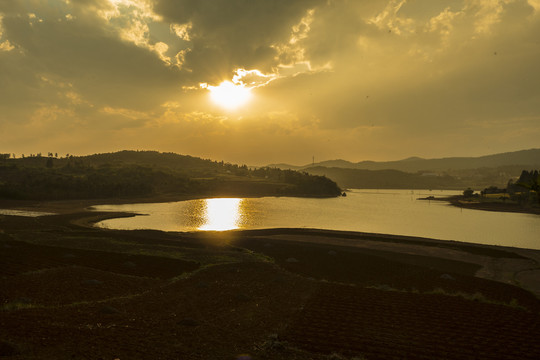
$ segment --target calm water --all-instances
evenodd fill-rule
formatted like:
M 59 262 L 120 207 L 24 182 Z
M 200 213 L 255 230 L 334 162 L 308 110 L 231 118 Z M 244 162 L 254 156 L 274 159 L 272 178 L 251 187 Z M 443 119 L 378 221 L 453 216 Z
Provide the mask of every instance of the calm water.
M 278 197 L 210 199 L 148 204 L 108 205 L 94 206 L 95 211 L 121 211 L 134 212 L 147 215 L 107 220 L 96 224 L 101 227 L 119 229 L 154 229 L 168 231 L 251 229 L 282 227 L 298 227 L 356 231 L 415 236 L 489 244 L 540 249 L 540 216 L 524 214 L 493 212 L 463 209 L 451 206 L 445 202 L 416 200 L 420 197 L 433 196 L 446 196 L 461 193 L 454 191 L 368 190 L 353 190 L 345 197 L 321 199 Z

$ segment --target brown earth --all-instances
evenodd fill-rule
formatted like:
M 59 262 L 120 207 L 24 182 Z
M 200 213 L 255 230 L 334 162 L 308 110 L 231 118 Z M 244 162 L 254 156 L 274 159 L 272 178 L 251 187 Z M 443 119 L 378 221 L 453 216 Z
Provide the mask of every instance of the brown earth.
M 540 300 L 533 294 L 539 290 L 540 251 L 495 247 L 410 237 L 301 229 L 278 229 L 216 233 L 166 233 L 155 231 L 119 231 L 91 228 L 87 224 L 109 214 L 84 212 L 84 206 L 56 205 L 62 215 L 36 217 L 0 216 L 0 359 L 473 359 L 540 359 Z

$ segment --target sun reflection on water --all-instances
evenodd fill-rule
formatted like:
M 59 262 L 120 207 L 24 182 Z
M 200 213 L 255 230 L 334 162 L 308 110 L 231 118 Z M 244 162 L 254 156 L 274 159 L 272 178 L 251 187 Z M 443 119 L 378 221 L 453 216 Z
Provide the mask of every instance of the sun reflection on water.
M 213 199 L 208 199 L 204 200 L 205 206 L 202 216 L 204 222 L 198 228 L 198 230 L 209 231 L 221 231 L 237 229 L 240 227 L 241 215 L 240 206 L 243 200 L 239 198 L 217 198 Z

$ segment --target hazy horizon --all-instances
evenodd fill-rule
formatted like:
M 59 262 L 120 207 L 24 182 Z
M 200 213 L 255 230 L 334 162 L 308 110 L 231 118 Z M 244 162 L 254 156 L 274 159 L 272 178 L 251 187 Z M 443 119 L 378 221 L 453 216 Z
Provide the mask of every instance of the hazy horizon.
M 405 161 L 410 159 L 429 160 L 439 160 L 451 158 L 461 158 L 461 157 L 446 156 L 438 158 L 423 157 L 415 156 L 409 156 L 409 157 L 384 160 L 380 160 L 378 161 L 370 159 L 355 160 L 343 159 L 317 159 L 312 157 L 311 160 L 304 163 L 291 163 L 282 161 L 270 163 L 253 163 L 237 162 L 232 164 L 242 165 L 255 166 L 280 165 L 278 164 L 296 166 L 298 167 L 307 166 L 315 162 L 315 164 L 334 161 L 345 161 L 350 163 L 373 162 L 394 162 Z M 37 152 L 35 153 L 30 153 L 24 154 L 10 153 L 11 157 L 20 158 L 24 155 L 26 157 L 37 156 L 38 153 L 42 157 L 48 157 L 48 152 Z M 54 157 L 63 158 L 67 155 L 74 156 L 88 156 L 102 153 L 65 154 L 59 153 L 52 153 Z M 204 157 L 191 154 L 185 154 L 175 153 L 179 155 L 185 155 L 213 161 L 224 161 L 224 159 L 211 157 Z M 123 149 L 117 151 L 129 151 L 144 152 L 148 151 L 152 152 L 158 150 L 148 149 L 144 150 L 140 149 Z M 501 153 L 491 154 L 487 154 L 476 156 L 463 156 L 462 158 L 476 158 L 486 156 L 497 155 Z M 516 151 L 539 150 L 540 148 L 532 148 L 530 149 L 524 149 L 518 150 Z M 114 153 L 115 151 L 105 153 Z M 157 151 L 161 153 L 167 153 L 165 152 Z
M 48 153 L 83 155 L 131 149 L 171 152 L 239 164 L 260 165 L 283 163 L 297 165 L 336 159 L 351 161 L 391 161 L 409 158 L 475 157 L 538 147 L 540 132 L 540 0 L 469 1 L 407 0 L 330 1 L 150 0 L 15 0 L 0 3 L 0 153 Z

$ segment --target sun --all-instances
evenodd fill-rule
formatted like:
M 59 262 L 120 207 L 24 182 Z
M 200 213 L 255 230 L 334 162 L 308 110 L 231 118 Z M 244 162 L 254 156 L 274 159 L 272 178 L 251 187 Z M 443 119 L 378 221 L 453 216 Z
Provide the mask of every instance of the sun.
M 208 85 L 207 88 L 210 92 L 210 96 L 212 101 L 219 106 L 229 110 L 234 110 L 245 104 L 252 98 L 251 89 L 247 87 L 243 84 L 235 84 L 229 81 L 223 81 L 220 85 L 216 86 L 212 86 Z

